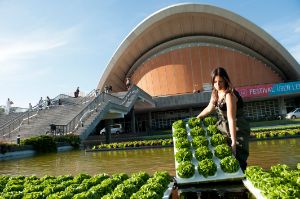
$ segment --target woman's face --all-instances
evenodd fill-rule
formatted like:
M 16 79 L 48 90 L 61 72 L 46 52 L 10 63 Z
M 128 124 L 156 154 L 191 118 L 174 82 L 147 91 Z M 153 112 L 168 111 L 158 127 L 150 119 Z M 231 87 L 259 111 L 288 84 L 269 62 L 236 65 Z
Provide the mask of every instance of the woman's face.
M 225 83 L 223 78 L 219 76 L 215 76 L 214 81 L 214 87 L 217 91 L 224 90 L 225 90 Z

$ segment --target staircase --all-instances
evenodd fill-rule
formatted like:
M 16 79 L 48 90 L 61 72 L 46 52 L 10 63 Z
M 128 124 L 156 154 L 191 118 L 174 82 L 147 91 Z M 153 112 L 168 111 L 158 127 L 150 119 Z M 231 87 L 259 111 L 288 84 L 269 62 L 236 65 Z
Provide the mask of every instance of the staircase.
M 17 135 L 20 135 L 22 139 L 35 136 L 51 133 L 50 125 L 54 124 L 60 131 L 60 133 L 67 134 L 74 134 L 79 135 L 82 140 L 86 139 L 94 130 L 100 121 L 114 115 L 115 118 L 122 117 L 129 112 L 134 105 L 136 101 L 141 100 L 146 101 L 154 106 L 155 104 L 152 97 L 136 86 L 134 86 L 127 92 L 111 93 L 102 93 L 97 96 L 91 94 L 87 97 L 81 98 L 74 98 L 63 95 L 59 95 L 56 100 L 60 99 L 63 105 L 59 105 L 56 103 L 51 107 L 40 110 L 36 110 L 26 113 L 16 121 L 16 119 L 11 122 L 13 127 L 8 128 L 8 126 L 0 128 L 0 137 L 2 134 L 2 140 L 15 142 Z
M 122 117 L 130 111 L 136 102 L 136 101 L 141 100 L 146 101 L 154 106 L 155 106 L 155 103 L 151 96 L 136 86 L 132 86 L 128 92 L 123 92 L 108 94 L 103 93 L 96 98 L 95 98 L 93 107 L 89 111 L 89 117 L 85 119 L 82 123 L 82 125 L 77 128 L 74 134 L 79 135 L 82 140 L 86 139 L 94 130 L 99 122 L 104 119 L 110 118 L 112 113 L 116 115 L 115 118 Z

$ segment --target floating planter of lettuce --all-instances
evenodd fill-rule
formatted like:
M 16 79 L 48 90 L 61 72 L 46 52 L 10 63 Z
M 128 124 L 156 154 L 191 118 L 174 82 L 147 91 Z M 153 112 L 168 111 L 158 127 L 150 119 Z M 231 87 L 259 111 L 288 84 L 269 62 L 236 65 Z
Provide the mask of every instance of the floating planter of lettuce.
M 297 168 L 293 169 L 289 168 L 286 164 L 280 164 L 272 166 L 268 171 L 258 166 L 248 166 L 245 172 L 247 180 L 243 181 L 246 187 L 258 198 L 300 198 L 300 163 L 298 163 Z M 252 190 L 256 188 L 256 191 Z
M 210 117 L 208 119 L 204 118 L 205 127 L 201 120 L 194 118 L 190 119 L 187 124 L 182 123 L 182 121 L 176 121 L 173 125 L 173 142 L 175 143 L 174 148 L 175 163 L 177 183 L 181 184 L 202 182 L 211 181 L 224 181 L 228 179 L 233 180 L 239 180 L 245 177 L 240 167 L 238 162 L 232 153 L 231 147 L 226 144 L 226 138 L 221 134 L 216 125 L 216 118 Z
M 127 174 L 121 173 L 110 176 L 103 174 L 92 176 L 85 174 L 80 174 L 76 176 L 45 176 L 41 178 L 34 176 L 27 177 L 23 176 L 10 177 L 6 176 L 0 176 L 0 198 L 48 198 L 46 199 L 71 198 L 77 199 L 84 198 L 101 198 L 105 199 L 118 198 L 129 198 L 133 199 L 150 198 L 163 198 L 165 192 L 168 188 L 172 179 L 167 172 L 157 172 L 152 176 L 144 172 L 138 172 L 140 173 L 135 173 L 129 176 Z

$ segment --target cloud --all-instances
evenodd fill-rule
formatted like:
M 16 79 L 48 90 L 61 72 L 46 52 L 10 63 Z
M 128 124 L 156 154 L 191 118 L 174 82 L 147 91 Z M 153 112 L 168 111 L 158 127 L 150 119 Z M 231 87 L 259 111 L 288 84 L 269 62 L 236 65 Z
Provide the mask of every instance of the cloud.
M 35 73 L 25 74 L 23 73 L 30 70 L 35 71 L 42 71 L 37 63 L 40 56 L 49 52 L 52 52 L 53 54 L 64 47 L 66 47 L 79 29 L 77 25 L 73 27 L 61 31 L 55 30 L 49 30 L 49 28 L 40 28 L 24 34 L 13 35 L 9 35 L 9 33 L 3 34 L 1 35 L 0 46 L 0 78 L 6 78 L 7 75 L 17 75 L 21 73 L 29 76 Z M 45 57 L 46 62 L 47 57 Z
M 31 58 L 34 55 L 43 51 L 45 51 L 60 47 L 66 44 L 68 42 L 64 41 L 38 41 L 30 40 L 28 41 L 15 41 L 9 44 L 3 45 L 0 44 L 0 53 L 1 51 L 0 58 L 0 63 L 7 63 L 12 60 L 18 60 Z

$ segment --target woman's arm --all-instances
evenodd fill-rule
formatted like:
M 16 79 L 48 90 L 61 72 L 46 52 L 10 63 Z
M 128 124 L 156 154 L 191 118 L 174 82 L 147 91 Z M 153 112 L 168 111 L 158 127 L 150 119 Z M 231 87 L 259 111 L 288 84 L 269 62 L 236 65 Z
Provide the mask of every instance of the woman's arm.
M 236 96 L 232 93 L 228 93 L 227 92 L 225 100 L 226 98 L 227 114 L 228 125 L 229 127 L 229 131 L 231 138 L 231 144 L 232 150 L 235 155 L 236 151 L 236 104 L 237 100 Z
M 207 107 L 203 110 L 202 111 L 202 112 L 196 117 L 200 119 L 204 117 L 210 113 L 214 110 L 214 100 L 213 93 L 212 93 L 210 101 Z

